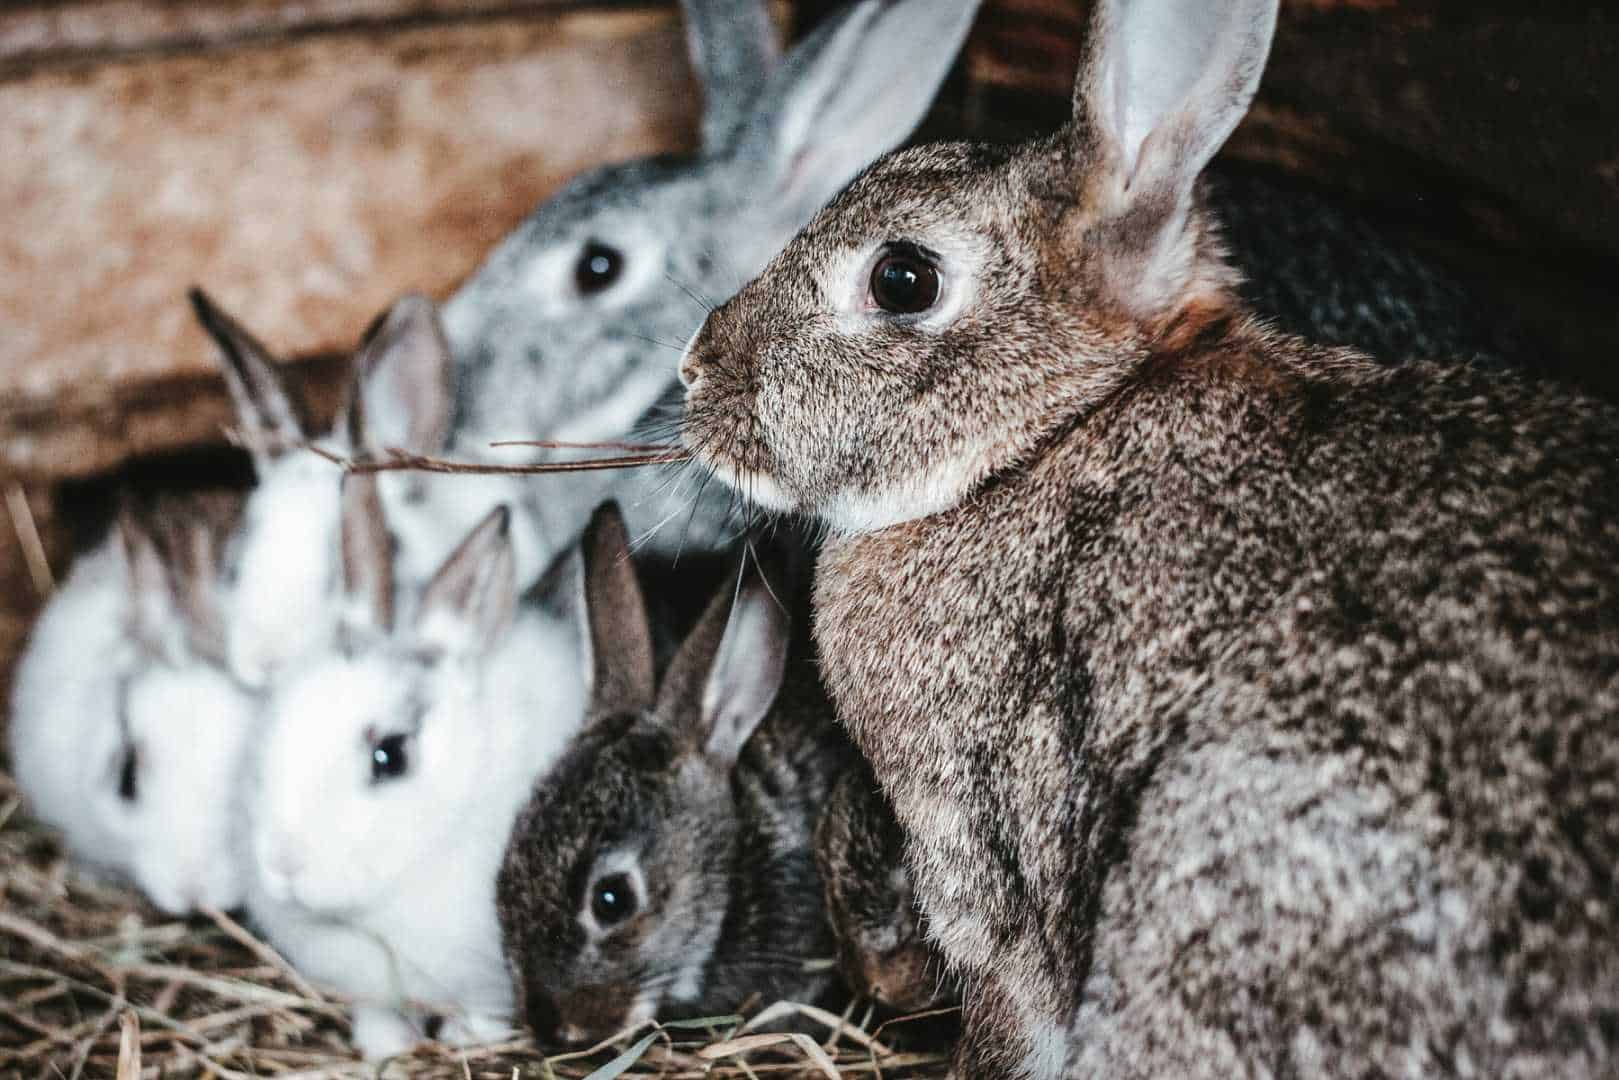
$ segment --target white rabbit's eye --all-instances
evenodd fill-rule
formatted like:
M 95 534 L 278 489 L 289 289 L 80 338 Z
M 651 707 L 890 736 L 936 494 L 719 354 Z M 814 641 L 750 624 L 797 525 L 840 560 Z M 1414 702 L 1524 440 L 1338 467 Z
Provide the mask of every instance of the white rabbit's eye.
M 874 266 L 870 281 L 870 296 L 876 306 L 891 314 L 908 315 L 920 314 L 937 304 L 941 290 L 940 274 L 933 261 L 914 245 L 894 245 Z
M 622 922 L 635 914 L 637 907 L 634 885 L 626 873 L 616 873 L 596 881 L 591 892 L 591 910 L 598 924 L 605 928 Z
M 593 240 L 586 245 L 575 266 L 575 282 L 580 294 L 588 296 L 602 292 L 618 280 L 622 272 L 624 260 L 622 253 L 614 248 Z
M 122 754 L 118 770 L 118 784 L 117 791 L 120 798 L 126 802 L 134 803 L 138 795 L 138 773 L 139 755 L 136 746 L 132 743 L 126 745 Z
M 382 737 L 373 743 L 371 751 L 371 777 L 373 782 L 381 782 L 403 776 L 408 768 L 407 744 L 410 736 L 403 734 L 393 734 Z

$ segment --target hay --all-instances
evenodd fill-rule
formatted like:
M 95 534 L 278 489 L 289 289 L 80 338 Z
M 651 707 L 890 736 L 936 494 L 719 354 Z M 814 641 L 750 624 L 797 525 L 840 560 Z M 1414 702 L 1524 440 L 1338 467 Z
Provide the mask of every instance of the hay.
M 639 1028 L 588 1052 L 546 1056 L 524 1037 L 498 1046 L 462 1050 L 427 1044 L 383 1064 L 359 1062 L 348 1044 L 348 1014 L 337 996 L 310 987 L 268 947 L 228 917 L 217 913 L 184 922 L 161 915 L 128 889 L 95 880 L 68 863 L 53 836 L 24 819 L 13 781 L 0 772 L 0 1075 L 56 1078 L 305 1077 L 400 1077 L 454 1080 L 574 1080 L 585 1077 L 773 1077 L 942 1077 L 947 1057 L 937 1049 L 906 1051 L 889 1046 L 896 1022 L 868 1029 L 869 1022 L 801 1005 L 772 1005 L 745 1023 L 735 1017 Z

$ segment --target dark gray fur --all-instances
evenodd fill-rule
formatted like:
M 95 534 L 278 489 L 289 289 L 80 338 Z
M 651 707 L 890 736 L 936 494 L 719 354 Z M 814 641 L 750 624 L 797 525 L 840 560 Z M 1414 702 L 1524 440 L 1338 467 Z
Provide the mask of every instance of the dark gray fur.
M 596 1041 L 645 1016 L 630 1015 L 639 999 L 659 1018 L 727 1013 L 749 1002 L 811 1001 L 831 983 L 823 962 L 834 954 L 813 851 L 813 828 L 834 779 L 853 759 L 853 750 L 834 719 L 809 656 L 790 654 L 773 704 L 736 756 L 712 749 L 713 730 L 700 705 L 738 588 L 734 578 L 722 589 L 673 660 L 654 701 L 642 677 L 601 679 L 602 673 L 647 671 L 652 644 L 619 524 L 597 517 L 586 533 L 587 576 L 598 681 L 586 725 L 518 816 L 497 883 L 497 909 L 521 1010 L 542 1041 Z M 600 936 L 585 922 L 592 883 L 621 858 L 645 881 L 638 914 Z M 599 543 L 604 529 L 617 535 L 609 544 Z

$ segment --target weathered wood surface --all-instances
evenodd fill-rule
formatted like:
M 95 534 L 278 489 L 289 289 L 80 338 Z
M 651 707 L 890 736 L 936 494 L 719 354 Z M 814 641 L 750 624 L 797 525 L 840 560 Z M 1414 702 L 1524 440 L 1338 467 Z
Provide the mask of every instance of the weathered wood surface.
M 0 84 L 0 204 L 8 208 L 0 265 L 0 472 L 69 477 L 107 468 L 135 454 L 216 438 L 224 410 L 205 340 L 194 327 L 182 291 L 200 282 L 278 347 L 297 354 L 347 349 L 374 313 L 407 287 L 443 294 L 541 197 L 583 166 L 683 146 L 693 138 L 695 105 L 678 22 L 671 10 L 542 14 L 375 33 L 363 30 L 109 61 L 54 65 Z

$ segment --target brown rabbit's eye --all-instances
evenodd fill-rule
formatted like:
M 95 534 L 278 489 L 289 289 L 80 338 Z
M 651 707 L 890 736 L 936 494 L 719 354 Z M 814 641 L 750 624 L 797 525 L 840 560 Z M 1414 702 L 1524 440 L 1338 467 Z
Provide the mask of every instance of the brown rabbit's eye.
M 622 922 L 634 914 L 637 906 L 634 887 L 627 874 L 617 873 L 598 880 L 592 888 L 591 897 L 591 912 L 600 926 L 607 927 Z
M 591 295 L 601 292 L 613 284 L 621 274 L 624 260 L 621 252 L 607 245 L 593 241 L 586 246 L 575 266 L 575 281 L 580 294 Z
M 940 294 L 940 275 L 934 264 L 918 251 L 902 248 L 891 251 L 879 260 L 873 270 L 870 283 L 871 297 L 878 307 L 892 314 L 910 315 L 924 312 L 936 303 Z

